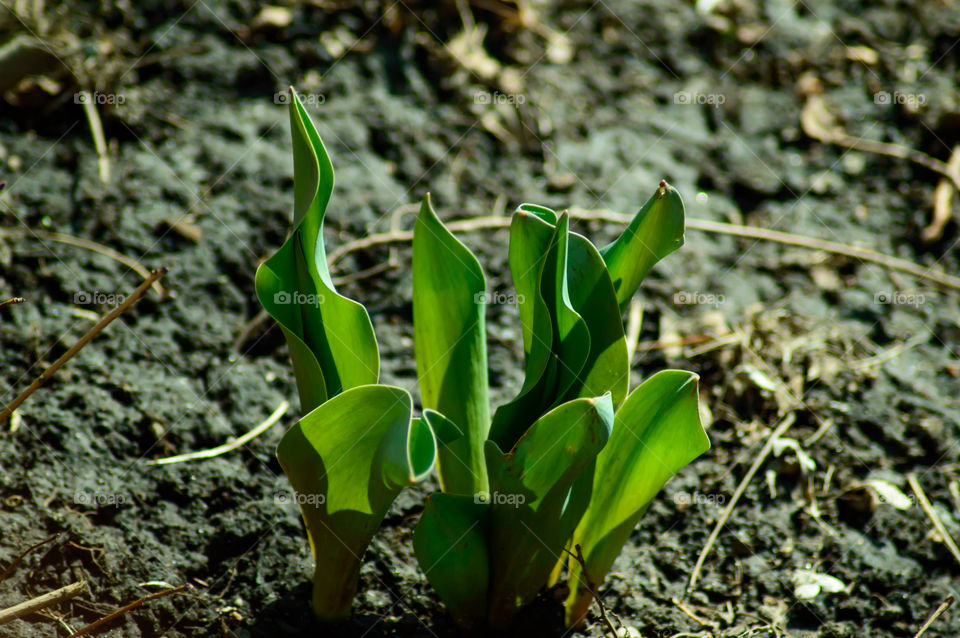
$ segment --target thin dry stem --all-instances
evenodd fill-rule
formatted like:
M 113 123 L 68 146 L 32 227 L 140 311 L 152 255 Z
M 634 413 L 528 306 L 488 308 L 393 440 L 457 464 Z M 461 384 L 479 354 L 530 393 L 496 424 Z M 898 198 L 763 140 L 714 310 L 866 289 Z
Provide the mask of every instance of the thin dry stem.
M 152 272 L 125 300 L 105 316 L 52 364 L 27 388 L 0 413 L 0 423 L 5 422 L 18 407 L 32 394 L 49 380 L 64 364 L 81 350 L 85 345 L 99 334 L 105 327 L 122 314 L 145 294 L 153 284 L 157 280 L 167 272 L 165 267 Z

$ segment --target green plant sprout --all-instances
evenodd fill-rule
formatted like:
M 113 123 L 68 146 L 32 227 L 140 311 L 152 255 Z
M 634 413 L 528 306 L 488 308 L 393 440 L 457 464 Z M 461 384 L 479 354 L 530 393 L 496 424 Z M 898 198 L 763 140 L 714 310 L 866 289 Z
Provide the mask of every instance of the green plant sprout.
M 413 536 L 414 551 L 427 577 L 455 620 L 465 628 L 504 627 L 544 588 L 568 578 L 567 624 L 582 623 L 593 596 L 587 583 L 601 583 L 653 497 L 672 475 L 710 447 L 698 416 L 698 375 L 676 369 L 659 372 L 629 392 L 629 357 L 621 314 L 652 266 L 683 244 L 684 213 L 679 193 L 663 181 L 618 239 L 601 250 L 569 228 L 569 217 L 541 206 L 522 204 L 511 219 L 509 259 L 522 329 L 525 379 L 515 398 L 490 414 L 485 323 L 486 280 L 476 256 L 447 230 L 425 196 L 413 233 L 413 284 L 414 344 L 423 415 L 414 418 L 412 398 L 404 389 L 378 384 L 379 356 L 370 318 L 363 306 L 336 293 L 327 266 L 321 226 L 333 186 L 333 168 L 319 136 L 296 94 L 291 91 L 290 111 L 294 159 L 294 228 L 288 240 L 256 273 L 256 291 L 261 304 L 279 322 L 289 346 L 304 415 L 279 443 L 277 456 L 297 495 L 315 560 L 313 610 L 322 621 L 346 617 L 358 585 L 360 558 L 399 490 L 428 476 L 436 464 L 442 492 L 430 495 Z M 569 558 L 574 547 L 582 548 L 583 563 Z
M 601 583 L 649 503 L 667 479 L 710 447 L 698 414 L 697 374 L 675 370 L 660 371 L 628 394 L 629 364 L 621 312 L 655 263 L 682 245 L 684 213 L 678 191 L 662 182 L 622 235 L 602 250 L 569 228 L 569 217 L 538 205 L 520 205 L 511 222 L 509 258 L 521 323 L 525 358 L 525 380 L 515 399 L 501 407 L 489 418 L 484 318 L 485 278 L 476 257 L 441 224 L 426 197 L 416 223 L 413 241 L 413 301 L 416 360 L 425 418 L 439 435 L 438 470 L 443 492 L 429 498 L 414 535 L 414 550 L 428 578 L 458 623 L 465 627 L 504 627 L 545 586 L 558 584 L 566 565 L 570 588 L 565 620 L 572 625 L 582 622 L 592 598 L 587 583 Z M 563 558 L 579 544 L 588 574 L 581 574 L 581 563 Z
M 403 389 L 379 384 L 379 353 L 370 318 L 364 306 L 337 293 L 329 274 L 322 234 L 324 217 L 334 184 L 333 167 L 317 131 L 291 88 L 290 115 L 294 163 L 294 207 L 293 230 L 281 248 L 258 268 L 254 284 L 259 302 L 280 325 L 290 351 L 304 417 L 284 435 L 277 449 L 277 457 L 297 496 L 315 561 L 312 604 L 315 615 L 323 621 L 347 617 L 357 589 L 362 556 L 399 490 L 428 476 L 436 460 L 436 442 L 428 424 L 412 416 L 412 397 Z

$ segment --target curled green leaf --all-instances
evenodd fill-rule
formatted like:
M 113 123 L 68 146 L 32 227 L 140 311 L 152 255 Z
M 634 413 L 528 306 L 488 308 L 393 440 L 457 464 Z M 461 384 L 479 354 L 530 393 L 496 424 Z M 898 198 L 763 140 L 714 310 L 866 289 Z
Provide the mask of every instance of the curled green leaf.
M 521 606 L 531 601 L 544 584 L 583 512 L 584 502 L 570 500 L 571 487 L 584 468 L 590 465 L 607 442 L 613 424 L 614 414 L 611 398 L 608 393 L 600 397 L 574 400 L 553 409 L 532 425 L 509 453 L 504 454 L 493 441 L 488 441 L 486 451 L 490 468 L 491 492 L 483 496 L 491 506 L 489 541 L 491 556 L 491 583 L 489 597 L 489 623 L 495 627 L 506 627 Z
M 634 390 L 617 411 L 611 437 L 596 461 L 589 504 L 574 533 L 569 546 L 581 545 L 590 582 L 601 583 L 652 499 L 670 477 L 709 448 L 710 444 L 699 418 L 698 405 L 698 375 L 678 370 L 665 370 L 654 375 Z M 567 623 L 573 625 L 582 622 L 592 598 L 578 562 L 569 560 L 571 590 L 567 603 Z
M 347 390 L 313 410 L 285 434 L 278 447 L 277 456 L 294 489 L 304 520 L 315 561 L 313 604 L 315 614 L 322 620 L 333 620 L 347 615 L 356 591 L 362 555 L 399 491 L 425 477 L 432 470 L 436 456 L 436 444 L 429 426 L 420 419 L 411 420 L 412 399 L 405 390 L 385 385 L 366 385 Z
M 334 184 L 333 166 L 316 129 L 295 93 L 291 90 L 290 115 L 294 162 L 294 207 L 293 230 L 279 250 L 258 268 L 255 280 L 257 297 L 265 309 L 280 325 L 288 344 L 296 375 L 302 413 L 306 413 L 342 391 L 356 386 L 376 383 L 379 375 L 379 355 L 371 321 L 363 305 L 337 294 L 329 274 L 322 234 L 325 214 Z
M 662 180 L 655 193 L 643 206 L 620 236 L 612 243 L 600 250 L 617 293 L 617 299 L 621 309 L 625 307 L 652 267 L 660 260 L 682 246 L 684 231 L 684 210 L 679 192 Z

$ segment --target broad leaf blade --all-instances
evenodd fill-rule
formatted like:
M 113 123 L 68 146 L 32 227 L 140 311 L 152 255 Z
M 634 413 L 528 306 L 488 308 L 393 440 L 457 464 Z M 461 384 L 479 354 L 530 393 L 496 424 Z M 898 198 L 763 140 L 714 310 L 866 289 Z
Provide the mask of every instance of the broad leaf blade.
M 367 385 L 351 389 L 331 399 L 309 413 L 285 434 L 278 447 L 277 456 L 297 495 L 315 560 L 313 607 L 318 617 L 325 620 L 341 617 L 349 613 L 350 602 L 356 592 L 360 558 L 400 489 L 414 482 L 429 472 L 435 459 L 435 444 L 428 425 L 421 422 L 411 423 L 412 400 L 406 390 L 382 385 Z
M 487 455 L 491 480 L 491 505 L 490 542 L 492 566 L 489 620 L 493 626 L 504 626 L 522 605 L 528 603 L 547 582 L 552 569 L 570 538 L 586 505 L 586 501 L 571 501 L 570 492 L 575 480 L 586 467 L 590 466 L 606 443 L 613 425 L 614 411 L 609 392 L 601 397 L 575 400 L 553 409 L 533 424 L 509 454 L 503 454 L 493 441 L 487 441 Z
M 461 627 L 466 628 L 484 626 L 487 613 L 490 558 L 486 541 L 489 506 L 477 502 L 474 497 L 437 493 L 429 498 L 414 533 L 413 542 L 415 555 L 428 580 L 443 601 L 448 611 Z
M 590 352 L 573 386 L 569 389 L 566 399 L 600 396 L 607 392 L 611 392 L 614 408 L 618 407 L 627 396 L 629 385 L 629 367 L 626 338 L 614 288 L 602 257 L 590 241 L 577 233 L 570 233 L 570 245 L 568 271 L 570 302 L 574 310 L 581 316 L 589 331 Z
M 519 260 L 514 282 L 519 282 L 518 294 L 530 288 L 529 269 L 537 262 L 534 257 L 538 251 L 545 250 L 531 299 L 534 303 L 530 334 L 530 353 L 527 357 L 524 387 L 514 400 L 497 408 L 489 436 L 502 449 L 511 449 L 531 424 L 553 407 L 557 406 L 577 381 L 590 352 L 590 331 L 583 319 L 571 305 L 568 274 L 569 234 L 569 216 L 561 214 L 548 242 L 544 247 L 543 221 L 532 216 L 521 216 L 519 212 L 515 219 L 518 233 L 511 232 L 511 242 L 516 238 L 525 244 L 522 251 L 512 251 L 511 257 L 522 254 L 523 260 Z
M 553 340 L 543 333 L 550 328 L 550 324 L 536 325 L 537 319 L 547 322 L 549 315 L 545 307 L 537 308 L 544 303 L 539 293 L 540 274 L 555 231 L 556 215 L 549 209 L 528 204 L 519 206 L 511 221 L 509 248 L 509 264 L 512 278 L 517 297 L 517 304 L 521 322 L 524 351 L 527 362 L 527 380 L 537 380 L 549 357 L 549 345 Z M 540 340 L 534 340 L 533 334 L 541 336 Z
M 444 227 L 434 212 L 427 195 L 424 200 L 415 225 L 413 244 L 413 309 L 417 371 L 423 406 L 440 413 L 465 435 L 444 445 L 440 453 L 440 469 L 444 492 L 471 495 L 486 489 L 487 480 L 483 449 L 490 425 L 485 324 L 485 279 L 479 263 L 472 253 Z
M 553 320 L 539 287 L 545 262 L 555 235 L 555 227 L 543 220 L 541 215 L 535 215 L 522 208 L 516 211 L 511 222 L 509 261 L 521 322 L 525 356 L 524 367 L 524 383 L 516 397 L 495 411 L 489 437 L 503 449 L 510 449 L 526 427 L 547 409 L 549 378 L 555 378 L 556 363 L 552 357 L 553 331 Z
M 290 236 L 279 250 L 258 268 L 256 279 L 256 295 L 266 310 L 284 329 L 296 370 L 302 412 L 308 412 L 328 398 L 352 387 L 376 383 L 379 375 L 379 356 L 371 322 L 363 305 L 337 294 L 329 274 L 322 235 L 324 217 L 334 181 L 332 164 L 312 122 L 296 96 L 292 93 L 290 111 L 294 161 L 294 226 Z M 314 386 L 322 382 L 322 389 Z
M 588 358 L 591 344 L 589 330 L 581 315 L 573 308 L 570 295 L 569 259 L 570 249 L 569 215 L 561 214 L 558 220 L 555 238 L 544 264 L 544 270 L 541 279 L 541 292 L 547 307 L 551 309 L 554 322 L 553 345 L 552 349 L 558 360 L 556 380 L 556 386 L 551 393 L 552 405 L 557 405 L 576 382 Z
M 658 261 L 683 245 L 684 223 L 684 211 L 682 201 L 678 191 L 662 180 L 655 194 L 644 205 L 618 239 L 600 251 L 609 270 L 611 279 L 617 292 L 619 307 L 624 308 L 638 288 L 649 271 Z
M 288 240 L 269 261 L 258 267 L 255 277 L 255 287 L 258 298 L 265 309 L 280 326 L 288 345 L 293 366 L 301 405 L 301 412 L 306 413 L 326 401 L 328 397 L 323 371 L 313 351 L 307 343 L 303 326 L 304 318 L 298 305 L 287 303 L 277 303 L 277 299 L 288 299 L 290 294 L 287 290 L 292 287 L 291 282 L 296 282 L 298 277 L 293 243 Z
M 633 529 L 652 499 L 670 477 L 709 448 L 709 440 L 700 422 L 698 410 L 698 375 L 687 371 L 667 370 L 654 375 L 633 391 L 617 412 L 610 440 L 597 459 L 590 503 L 575 531 L 571 545 L 581 544 L 591 582 L 600 584 L 603 580 Z M 567 602 L 567 623 L 573 625 L 582 621 L 592 597 L 581 580 L 581 569 L 575 561 L 569 561 L 571 592 Z

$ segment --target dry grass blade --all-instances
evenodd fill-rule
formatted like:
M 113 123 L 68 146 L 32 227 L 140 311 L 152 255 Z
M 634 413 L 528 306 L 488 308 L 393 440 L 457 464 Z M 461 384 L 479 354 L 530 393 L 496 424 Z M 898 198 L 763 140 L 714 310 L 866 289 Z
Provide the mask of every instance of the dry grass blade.
M 80 91 L 79 96 L 82 103 L 83 109 L 91 131 L 97 155 L 98 161 L 99 176 L 101 183 L 106 184 L 110 182 L 110 170 L 109 157 L 104 133 L 96 102 L 89 91 Z
M 955 597 L 951 594 L 944 600 L 922 626 L 915 635 L 914 638 L 921 638 L 927 630 L 955 601 Z
M 928 226 L 921 231 L 921 239 L 926 242 L 933 242 L 942 238 L 944 228 L 952 216 L 952 204 L 956 189 L 953 182 L 945 176 L 939 182 L 934 192 L 934 198 L 933 215 Z M 947 165 L 954 172 L 960 175 L 960 145 L 954 147 Z
M 14 305 L 24 303 L 25 299 L 21 297 L 15 297 L 0 302 L 0 308 L 10 305 Z
M 6 228 L 0 230 L 0 236 L 30 238 L 41 240 L 46 240 L 85 249 L 105 256 L 126 266 L 144 278 L 149 278 L 151 271 L 138 261 L 101 244 L 90 240 L 61 233 L 55 233 L 37 229 L 27 228 Z M 168 292 L 157 279 L 152 286 L 163 300 L 168 296 Z
M 795 421 L 795 414 L 791 411 L 772 433 L 735 491 L 707 540 L 699 556 L 690 578 L 688 589 L 693 590 L 699 578 L 701 570 L 706 558 L 737 503 L 742 496 L 750 482 L 771 452 L 775 441 L 783 435 Z
M 933 524 L 934 527 L 959 565 L 960 565 L 960 549 L 947 531 L 939 517 L 936 513 L 921 486 L 915 474 L 911 472 L 906 475 L 909 484 L 924 511 Z
M 232 441 L 216 447 L 205 450 L 149 461 L 147 465 L 165 465 L 192 460 L 213 458 L 235 449 L 244 445 L 264 432 L 275 424 L 285 415 L 289 408 L 289 402 L 283 401 L 273 413 L 263 422 L 245 434 Z
M 930 269 L 912 262 L 874 251 L 817 238 L 761 228 L 693 218 L 686 218 L 686 229 L 779 243 L 848 257 L 880 265 L 895 271 L 903 272 L 945 288 L 960 290 L 960 278 Z M 413 236 L 412 231 L 392 231 L 387 233 L 375 234 L 342 245 L 330 253 L 328 262 L 332 271 L 338 261 L 348 254 L 381 245 L 409 242 Z M 480 217 L 456 221 L 446 224 L 450 232 L 475 232 L 509 227 L 511 221 L 509 217 Z M 572 217 L 588 221 L 602 221 L 626 225 L 632 217 L 608 211 L 572 208 L 568 210 Z

